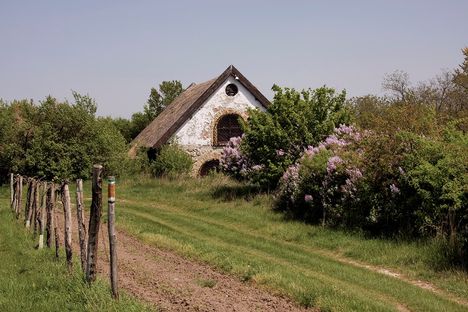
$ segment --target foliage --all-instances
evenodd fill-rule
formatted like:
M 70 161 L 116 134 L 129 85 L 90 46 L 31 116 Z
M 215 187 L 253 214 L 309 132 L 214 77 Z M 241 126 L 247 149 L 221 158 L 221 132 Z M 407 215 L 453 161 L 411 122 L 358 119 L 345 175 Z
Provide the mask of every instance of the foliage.
M 457 85 L 461 87 L 466 91 L 468 91 L 468 47 L 466 47 L 462 50 L 463 56 L 464 54 L 464 59 L 463 63 L 458 66 L 460 67 L 455 70 L 454 81 Z
M 159 86 L 159 91 L 155 88 L 151 88 L 150 94 L 147 103 L 144 107 L 144 113 L 151 121 L 159 115 L 165 108 L 168 105 L 179 95 L 183 92 L 183 88 L 181 82 L 177 80 L 171 81 L 163 81 Z
M 462 50 L 465 59 L 461 65 L 456 69 L 452 71 L 446 70 L 427 81 L 422 81 L 414 84 L 410 81 L 409 76 L 406 72 L 399 70 L 393 72 L 385 75 L 382 85 L 383 89 L 387 92 L 388 96 L 382 97 L 378 97 L 370 95 L 362 97 L 353 98 L 350 102 L 351 106 L 357 114 L 357 123 L 363 127 L 367 127 L 368 122 L 373 116 L 380 117 L 395 106 L 413 106 L 421 108 L 432 109 L 436 115 L 438 124 L 444 124 L 458 118 L 468 117 L 468 47 Z M 379 123 L 374 121 L 373 124 Z
M 143 112 L 137 112 L 132 115 L 130 119 L 122 118 L 115 118 L 113 121 L 115 126 L 120 132 L 125 139 L 126 143 L 129 143 L 159 115 L 165 108 L 168 105 L 179 95 L 184 91 L 183 87 L 180 81 L 176 80 L 171 81 L 163 81 L 159 86 L 159 90 L 155 88 L 151 88 L 149 97 L 146 104 L 145 103 Z
M 75 103 L 59 102 L 50 96 L 38 105 L 27 101 L 14 101 L 9 104 L 4 103 L 0 108 L 1 112 L 0 127 L 4 129 L 0 135 L 0 156 L 1 161 L 0 170 L 1 177 L 5 177 L 8 172 L 16 172 L 31 176 L 37 176 L 51 180 L 55 178 L 65 179 L 86 178 L 90 176 L 92 165 L 98 162 L 105 167 L 106 172 L 118 175 L 122 172 L 124 161 L 126 157 L 126 148 L 124 139 L 116 129 L 110 119 L 95 117 L 96 104 L 88 95 L 84 96 L 74 92 Z
M 349 121 L 349 115 L 344 105 L 346 95 L 344 91 L 337 94 L 333 88 L 323 87 L 313 90 L 305 90 L 301 92 L 287 88 L 283 89 L 275 85 L 273 88 L 275 95 L 272 103 L 264 113 L 258 110 L 251 110 L 248 122 L 244 126 L 245 133 L 240 148 L 249 161 L 253 169 L 248 175 L 248 179 L 267 188 L 275 188 L 278 181 L 287 167 L 296 161 L 305 147 L 318 143 L 338 125 Z
M 175 177 L 188 174 L 192 170 L 193 161 L 190 155 L 182 149 L 180 147 L 177 143 L 171 143 L 163 146 L 156 157 L 156 158 L 151 164 L 151 169 L 154 175 L 159 177 L 162 176 Z
M 431 137 L 402 130 L 391 133 L 370 131 L 360 133 L 353 127 L 342 126 L 316 147 L 310 146 L 299 160 L 285 172 L 280 182 L 275 207 L 294 217 L 310 222 L 355 229 L 360 229 L 376 235 L 385 235 L 411 237 L 441 237 L 447 240 L 457 262 L 466 263 L 468 254 L 468 206 L 468 135 L 452 125 L 444 129 L 444 135 Z

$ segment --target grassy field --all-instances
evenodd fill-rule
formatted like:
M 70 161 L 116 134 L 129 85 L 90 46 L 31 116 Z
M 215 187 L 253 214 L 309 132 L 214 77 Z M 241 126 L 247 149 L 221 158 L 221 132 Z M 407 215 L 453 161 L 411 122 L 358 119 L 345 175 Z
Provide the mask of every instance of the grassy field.
M 326 229 L 288 220 L 270 210 L 271 196 L 250 194 L 250 189 L 219 176 L 204 179 L 166 180 L 137 179 L 117 182 L 117 226 L 152 245 L 175 251 L 189 258 L 207 263 L 248 283 L 253 282 L 274 292 L 289 296 L 304 306 L 319 307 L 325 311 L 467 311 L 467 307 L 456 302 L 458 298 L 468 298 L 468 275 L 464 272 L 435 269 L 437 263 L 434 256 L 438 251 L 436 244 L 428 242 L 399 242 L 381 239 L 367 239 L 361 235 Z M 111 300 L 107 283 L 99 282 L 90 289 L 83 283 L 81 275 L 76 271 L 71 277 L 67 275 L 63 257 L 58 262 L 49 250 L 35 251 L 30 234 L 13 221 L 7 206 L 8 193 L 6 188 L 0 188 L 0 254 L 2 262 L 0 269 L 0 311 L 60 311 L 64 310 L 91 311 L 141 311 L 149 308 L 126 296 L 118 303 Z M 352 263 L 353 261 L 398 272 L 412 280 L 428 281 L 441 290 L 436 294 L 405 281 L 385 275 Z M 89 183 L 85 183 L 85 196 L 89 207 L 90 194 Z
M 117 224 L 147 243 L 173 250 L 188 257 L 208 263 L 247 282 L 252 281 L 275 292 L 289 296 L 304 306 L 319 307 L 324 310 L 343 311 L 391 311 L 408 309 L 414 311 L 466 311 L 468 307 L 454 302 L 459 298 L 468 298 L 468 277 L 464 272 L 434 270 L 434 255 L 437 251 L 435 244 L 424 242 L 401 242 L 379 239 L 367 239 L 361 235 L 325 229 L 283 219 L 281 215 L 270 211 L 270 197 L 265 195 L 248 196 L 249 189 L 221 177 L 214 177 L 198 180 L 148 180 L 140 178 L 133 181 L 118 182 Z M 442 291 L 438 294 L 393 277 L 388 276 L 348 263 L 350 260 L 390 269 L 403 274 L 409 279 L 429 281 Z
M 31 234 L 24 230 L 23 226 L 13 218 L 9 210 L 8 203 L 9 196 L 6 188 L 0 188 L 0 311 L 4 312 L 15 311 L 144 311 L 150 311 L 149 308 L 124 294 L 118 302 L 111 299 L 108 283 L 99 280 L 92 287 L 88 287 L 83 280 L 82 275 L 78 270 L 79 264 L 75 263 L 75 271 L 68 275 L 63 254 L 57 261 L 53 251 L 48 249 L 38 250 L 34 249 L 34 244 Z

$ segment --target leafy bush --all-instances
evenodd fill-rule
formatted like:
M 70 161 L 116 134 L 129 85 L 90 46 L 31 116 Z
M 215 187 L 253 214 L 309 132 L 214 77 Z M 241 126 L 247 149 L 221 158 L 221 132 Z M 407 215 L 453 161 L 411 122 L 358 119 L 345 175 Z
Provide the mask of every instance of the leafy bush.
M 438 237 L 447 240 L 449 249 L 456 255 L 459 262 L 466 264 L 468 251 L 468 135 L 454 127 L 447 127 L 443 136 L 432 138 L 404 131 L 397 131 L 393 134 L 370 132 L 359 133 L 354 127 L 341 126 L 316 147 L 309 146 L 298 161 L 287 169 L 280 181 L 276 199 L 275 207 L 293 217 L 314 223 L 320 222 L 325 225 L 364 230 L 375 235 L 384 235 L 412 237 Z
M 349 226 L 360 226 L 362 221 L 362 213 L 357 213 L 350 203 L 354 202 L 357 196 L 357 188 L 362 178 L 361 166 L 362 158 L 362 152 L 349 152 L 351 146 L 358 146 L 362 136 L 354 127 L 342 125 L 316 147 L 310 146 L 306 149 L 298 162 L 288 168 L 281 179 L 278 190 L 276 209 L 285 210 L 293 216 L 298 217 L 307 221 L 316 223 L 320 221 L 324 224 L 336 225 L 345 224 Z M 357 220 L 358 224 L 354 224 L 353 220 Z
M 193 163 L 191 156 L 186 152 L 176 143 L 171 143 L 173 144 L 168 144 L 162 147 L 159 153 L 154 161 L 150 165 L 152 171 L 155 176 L 163 176 L 174 177 L 190 173 Z
M 114 126 L 110 119 L 95 117 L 96 103 L 88 96 L 84 96 L 74 93 L 75 103 L 59 102 L 50 96 L 38 105 L 28 101 L 14 101 L 9 104 L 4 103 L 0 107 L 1 112 L 0 125 L 1 130 L 0 137 L 0 175 L 3 179 L 8 172 L 16 172 L 31 176 L 38 176 L 49 180 L 55 177 L 64 179 L 86 178 L 90 176 L 93 163 L 99 163 L 103 165 L 107 173 L 117 175 L 122 172 L 127 150 L 124 139 Z
M 241 152 L 242 156 L 249 160 L 242 165 L 248 165 L 240 175 L 265 188 L 274 189 L 287 167 L 294 163 L 300 156 L 304 148 L 317 143 L 332 131 L 336 125 L 349 121 L 349 115 L 344 107 L 345 97 L 345 91 L 337 94 L 333 88 L 324 87 L 313 90 L 305 90 L 301 92 L 287 88 L 283 89 L 274 85 L 275 97 L 265 113 L 255 109 L 251 111 L 248 121 L 244 126 L 245 132 L 241 142 L 235 147 L 228 146 L 227 149 L 232 148 Z M 225 162 L 225 166 L 231 164 L 237 167 L 238 163 L 230 162 Z M 225 149 L 225 153 L 230 155 L 234 151 Z M 225 167 L 225 171 L 231 172 L 233 168 Z

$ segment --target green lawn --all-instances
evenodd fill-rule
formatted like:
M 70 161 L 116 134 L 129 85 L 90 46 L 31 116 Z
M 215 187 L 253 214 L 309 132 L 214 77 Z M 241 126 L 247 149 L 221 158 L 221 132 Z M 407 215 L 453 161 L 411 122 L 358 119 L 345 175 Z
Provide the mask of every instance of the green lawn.
M 234 274 L 244 281 L 253 281 L 275 292 L 286 294 L 303 305 L 319 307 L 324 310 L 351 311 L 394 311 L 405 307 L 415 311 L 466 311 L 468 307 L 459 304 L 448 298 L 468 298 L 467 274 L 455 271 L 434 271 L 433 261 L 436 245 L 426 242 L 410 243 L 376 239 L 367 239 L 361 235 L 330 230 L 297 222 L 283 220 L 281 215 L 270 211 L 270 196 L 248 196 L 251 200 L 245 200 L 244 196 L 248 189 L 224 178 L 217 176 L 203 179 L 167 180 L 148 180 L 140 177 L 134 181 L 117 181 L 117 225 L 148 243 L 176 251 L 184 255 L 213 265 L 221 270 Z M 444 292 L 438 295 L 405 282 L 367 269 L 343 263 L 343 259 L 350 259 L 395 270 L 411 278 L 430 281 Z
M 63 253 L 60 259 L 56 259 L 53 251 L 46 248 L 42 250 L 36 250 L 30 233 L 24 229 L 21 223 L 16 221 L 11 215 L 8 204 L 9 196 L 7 188 L 3 187 L 0 190 L 0 311 L 4 312 L 15 311 L 140 311 L 150 311 L 149 308 L 124 294 L 118 302 L 111 299 L 108 282 L 99 280 L 92 287 L 88 287 L 78 269 L 79 265 L 75 262 L 73 274 L 68 274 Z
M 381 239 L 367 239 L 361 235 L 326 229 L 297 222 L 284 220 L 281 215 L 270 211 L 271 196 L 249 194 L 249 189 L 222 177 L 216 176 L 203 179 L 152 180 L 139 177 L 134 180 L 117 181 L 117 225 L 149 244 L 175 251 L 187 257 L 208 263 L 247 282 L 253 282 L 274 292 L 289 296 L 304 306 L 319 307 L 323 310 L 342 311 L 392 311 L 401 310 L 422 311 L 466 311 L 468 307 L 456 303 L 456 298 L 468 298 L 468 274 L 458 271 L 438 271 L 434 269 L 434 255 L 437 251 L 436 244 L 429 242 L 399 242 Z M 101 281 L 91 288 L 87 288 L 77 270 L 70 278 L 66 272 L 63 256 L 57 262 L 50 250 L 34 251 L 31 237 L 20 224 L 13 221 L 8 208 L 8 191 L 1 187 L 0 192 L 0 311 L 42 311 L 85 310 L 140 311 L 147 308 L 127 296 L 117 303 L 111 300 L 107 281 Z M 439 295 L 406 282 L 354 265 L 346 264 L 347 259 L 394 270 L 414 280 L 429 281 L 442 291 Z M 90 182 L 85 184 L 86 207 L 90 207 Z M 201 279 L 200 283 L 209 287 L 213 282 Z

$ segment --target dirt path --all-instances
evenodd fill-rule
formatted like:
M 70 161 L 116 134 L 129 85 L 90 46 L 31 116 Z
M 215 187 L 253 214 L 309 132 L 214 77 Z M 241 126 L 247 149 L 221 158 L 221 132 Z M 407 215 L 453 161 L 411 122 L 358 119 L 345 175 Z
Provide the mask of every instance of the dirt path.
M 219 273 L 209 266 L 185 259 L 175 253 L 159 249 L 145 244 L 121 230 L 118 230 L 118 258 L 119 286 L 129 293 L 141 299 L 154 305 L 162 311 L 307 311 L 293 303 L 290 299 L 273 295 L 248 283 L 244 283 L 232 276 Z M 106 224 L 102 224 L 99 239 L 99 254 L 98 271 L 102 279 L 108 279 L 108 240 Z M 79 252 L 76 222 L 73 222 L 73 241 L 74 257 L 79 257 Z M 63 236 L 61 232 L 61 242 L 63 245 Z

